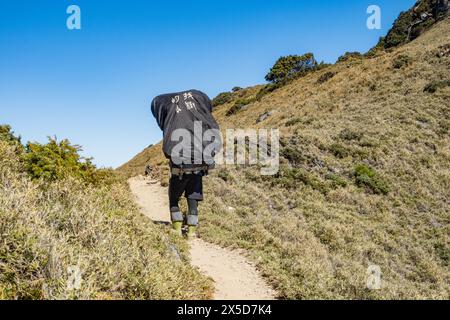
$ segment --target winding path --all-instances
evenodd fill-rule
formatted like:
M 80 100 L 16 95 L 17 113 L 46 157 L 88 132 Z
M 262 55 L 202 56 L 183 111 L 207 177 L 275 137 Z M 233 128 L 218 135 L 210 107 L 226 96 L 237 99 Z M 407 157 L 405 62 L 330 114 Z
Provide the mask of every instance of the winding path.
M 219 300 L 271 300 L 275 298 L 275 292 L 264 281 L 256 269 L 240 252 L 231 250 L 206 242 L 201 239 L 189 240 L 191 263 L 195 266 L 204 274 L 212 278 L 215 283 L 215 290 L 214 299 Z M 151 181 L 141 177 L 136 177 L 129 180 L 130 187 L 143 214 L 152 220 L 157 223 L 170 223 L 170 216 L 168 208 L 168 202 L 167 189 L 163 188 L 155 181 Z

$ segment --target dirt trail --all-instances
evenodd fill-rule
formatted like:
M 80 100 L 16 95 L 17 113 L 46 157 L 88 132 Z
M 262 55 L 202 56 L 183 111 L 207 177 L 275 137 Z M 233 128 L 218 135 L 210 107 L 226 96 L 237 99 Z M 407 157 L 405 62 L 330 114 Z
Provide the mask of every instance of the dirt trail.
M 219 300 L 269 300 L 274 299 L 275 295 L 274 291 L 264 282 L 255 268 L 241 253 L 222 248 L 216 245 L 208 243 L 200 239 L 190 240 L 190 249 L 191 263 L 195 266 L 204 274 L 212 278 L 215 283 L 215 292 L 214 299 Z M 168 199 L 167 190 L 159 185 L 159 183 L 147 180 L 142 177 L 137 177 L 129 180 L 130 186 L 143 213 L 152 220 L 156 222 L 166 223 L 170 223 L 170 216 L 168 210 Z

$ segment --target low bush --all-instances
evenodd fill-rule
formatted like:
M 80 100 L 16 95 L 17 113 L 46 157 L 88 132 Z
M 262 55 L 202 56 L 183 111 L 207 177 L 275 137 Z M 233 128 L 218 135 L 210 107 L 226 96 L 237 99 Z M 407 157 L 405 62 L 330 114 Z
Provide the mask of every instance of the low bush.
M 21 138 L 16 136 L 9 125 L 0 125 L 0 139 L 1 141 L 5 141 L 11 144 L 20 144 L 21 142 Z
M 433 81 L 426 85 L 423 91 L 429 93 L 434 93 L 438 91 L 440 89 L 450 86 L 450 80 L 444 80 L 440 81 Z
M 363 135 L 364 134 L 353 131 L 349 129 L 345 129 L 340 132 L 339 137 L 340 139 L 348 141 L 352 141 L 354 140 L 359 141 L 362 139 Z
M 291 168 L 282 166 L 279 171 L 274 177 L 270 179 L 272 184 L 288 189 L 294 189 L 298 188 L 300 184 L 302 184 L 322 193 L 325 194 L 330 190 L 326 183 L 312 173 L 300 168 Z
M 225 92 L 221 93 L 216 97 L 212 100 L 213 107 L 217 107 L 217 106 L 225 104 L 232 101 L 234 97 L 233 93 L 229 92 Z
M 227 111 L 226 116 L 230 116 L 234 115 L 239 112 L 242 108 L 256 101 L 256 99 L 254 98 L 249 98 L 245 99 L 240 99 L 236 101 L 235 102 L 233 106 Z
M 280 156 L 288 160 L 291 165 L 296 165 L 305 163 L 308 159 L 308 157 L 302 153 L 299 149 L 294 146 L 290 145 L 288 145 L 280 149 Z
M 330 71 L 326 72 L 320 76 L 317 82 L 318 84 L 322 84 L 328 81 L 336 75 L 336 72 L 333 72 Z
M 328 150 L 336 157 L 340 159 L 342 159 L 348 157 L 351 153 L 349 149 L 342 145 L 338 143 L 335 143 L 331 145 Z
M 271 93 L 287 84 L 287 81 L 283 82 L 277 83 L 271 83 L 266 85 L 262 88 L 259 91 L 256 96 L 256 98 L 258 101 L 260 100 L 266 95 L 270 93 Z
M 337 62 L 344 62 L 352 60 L 359 60 L 363 58 L 363 55 L 359 52 L 346 52 L 346 53 L 338 58 Z
M 266 76 L 266 80 L 272 83 L 278 83 L 297 77 L 302 74 L 308 73 L 310 71 L 315 69 L 318 64 L 314 57 L 313 53 L 308 53 L 301 56 L 296 55 L 292 55 L 279 58 L 270 71 Z
M 363 187 L 372 192 L 378 194 L 387 195 L 390 191 L 389 187 L 387 183 L 381 179 L 374 169 L 364 164 L 360 164 L 355 167 L 354 172 L 356 183 L 359 187 Z
M 219 171 L 218 172 L 218 177 L 224 181 L 224 182 L 228 182 L 232 180 L 232 177 L 228 170 L 224 169 Z
M 396 69 L 400 69 L 407 66 L 412 62 L 412 58 L 406 55 L 400 55 L 396 57 L 393 62 L 393 68 Z
M 286 127 L 290 127 L 302 122 L 302 119 L 298 117 L 299 118 L 294 118 L 290 120 L 288 120 L 285 124 Z
M 325 177 L 326 179 L 330 181 L 333 188 L 344 188 L 348 185 L 346 180 L 342 176 L 335 174 L 327 174 Z
M 63 140 L 59 142 L 56 139 L 50 138 L 48 144 L 30 143 L 26 144 L 26 151 L 23 157 L 26 167 L 28 173 L 32 179 L 43 179 L 49 181 L 61 180 L 69 177 L 73 177 L 85 181 L 92 180 L 96 169 L 95 165 L 92 164 L 91 159 L 85 159 L 78 154 L 82 151 L 81 146 L 73 145 L 67 140 Z

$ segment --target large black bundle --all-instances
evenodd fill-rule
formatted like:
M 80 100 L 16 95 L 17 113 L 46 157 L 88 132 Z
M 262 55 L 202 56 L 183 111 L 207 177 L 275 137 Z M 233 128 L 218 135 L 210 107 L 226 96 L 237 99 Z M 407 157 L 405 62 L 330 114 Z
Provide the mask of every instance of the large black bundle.
M 212 114 L 212 104 L 207 95 L 197 89 L 183 92 L 167 94 L 158 96 L 152 101 L 151 110 L 159 126 L 163 132 L 163 151 L 166 157 L 172 160 L 174 165 L 186 167 L 204 164 L 213 164 L 213 159 L 207 155 L 205 156 L 203 150 L 213 142 L 217 146 L 221 145 L 219 134 L 219 127 Z M 205 139 L 204 135 L 208 130 L 215 133 L 212 139 Z M 190 150 L 187 154 L 186 150 Z

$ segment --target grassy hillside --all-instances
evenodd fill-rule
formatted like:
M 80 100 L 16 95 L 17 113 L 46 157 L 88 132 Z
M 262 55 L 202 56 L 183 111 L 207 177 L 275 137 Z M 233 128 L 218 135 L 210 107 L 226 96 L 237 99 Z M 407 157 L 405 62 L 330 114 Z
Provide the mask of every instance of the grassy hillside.
M 233 96 L 231 100 L 217 107 L 215 115 L 223 128 L 280 128 L 282 136 L 282 164 L 278 176 L 263 178 L 256 167 L 220 167 L 206 181 L 206 200 L 201 207 L 201 235 L 209 241 L 228 246 L 248 249 L 250 256 L 284 298 L 296 299 L 311 298 L 411 299 L 418 298 L 450 299 L 450 206 L 450 20 L 446 18 L 414 41 L 399 47 L 376 51 L 368 57 L 357 56 L 309 74 L 257 99 L 253 99 L 261 88 L 249 88 L 236 93 L 245 97 Z M 120 169 L 128 175 L 142 174 L 146 162 L 155 166 L 155 174 L 166 180 L 165 163 L 158 144 L 146 150 Z M 381 290 L 366 289 L 367 269 L 371 264 L 381 266 L 383 284 Z M 247 107 L 235 109 L 237 99 L 248 101 Z
M 186 263 L 186 244 L 141 216 L 133 201 L 125 181 L 93 168 L 86 163 L 67 156 L 67 143 L 42 145 L 29 144 L 26 151 L 6 126 L 0 126 L 0 299 L 201 299 L 209 297 L 211 292 L 211 283 Z M 82 173 L 96 178 L 95 183 L 76 174 L 71 174 L 64 177 L 49 173 L 69 173 Z M 81 283 L 77 279 L 77 274 L 81 275 Z
M 228 245 L 247 248 L 261 267 L 286 298 L 449 298 L 449 275 L 449 169 L 450 87 L 444 86 L 433 93 L 428 92 L 432 84 L 448 82 L 450 57 L 442 54 L 450 44 L 448 19 L 414 42 L 371 59 L 361 59 L 341 63 L 296 81 L 253 104 L 247 109 L 231 117 L 226 117 L 227 105 L 216 112 L 222 124 L 228 127 L 278 127 L 282 130 L 284 163 L 278 176 L 265 179 L 259 176 L 256 168 L 227 168 L 208 184 L 209 199 L 204 208 L 203 235 L 209 239 Z M 365 286 L 367 266 L 380 265 L 384 283 L 381 291 L 368 291 Z M 260 115 L 273 110 L 273 115 L 260 124 L 256 123 Z M 326 73 L 335 75 L 321 84 Z

